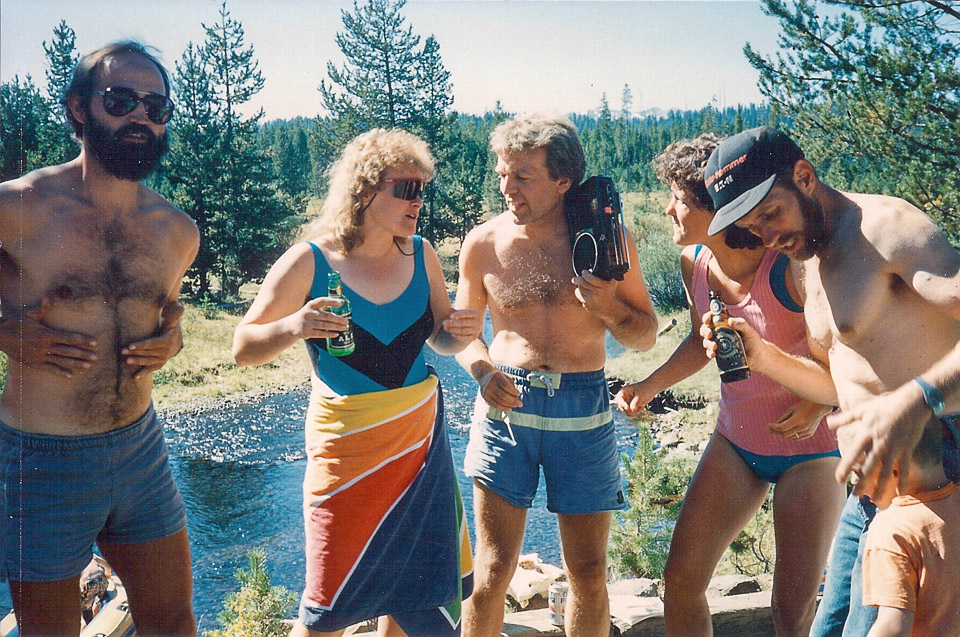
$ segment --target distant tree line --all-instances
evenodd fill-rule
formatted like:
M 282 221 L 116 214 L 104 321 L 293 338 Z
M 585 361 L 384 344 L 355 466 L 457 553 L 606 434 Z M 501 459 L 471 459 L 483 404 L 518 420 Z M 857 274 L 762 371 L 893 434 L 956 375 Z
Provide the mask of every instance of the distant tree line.
M 222 3 L 216 24 L 204 25 L 206 40 L 189 44 L 172 70 L 177 112 L 169 127 L 172 150 L 161 171 L 147 182 L 195 218 L 201 231 L 201 251 L 188 274 L 188 296 L 217 299 L 234 297 L 242 283 L 262 277 L 271 263 L 296 237 L 310 201 L 326 194 L 326 169 L 349 139 L 373 127 L 403 127 L 428 140 L 438 160 L 438 175 L 426 192 L 419 230 L 430 240 L 459 239 L 485 215 L 503 210 L 488 144 L 491 129 L 511 115 L 499 106 L 479 117 L 452 111 L 453 89 L 436 38 L 417 35 L 403 16 L 405 0 L 355 0 L 351 11 L 342 11 L 343 29 L 335 36 L 346 61 L 327 64 L 327 78 L 318 86 L 327 115 L 264 123 L 262 111 L 244 117 L 240 111 L 264 86 L 252 45 L 245 42 L 243 28 Z M 719 108 L 715 103 L 695 111 L 673 111 L 657 117 L 633 115 L 630 86 L 624 85 L 620 109 L 612 110 L 604 94 L 595 113 L 570 115 L 582 134 L 590 174 L 610 174 L 625 192 L 661 189 L 651 169 L 651 159 L 672 141 L 706 132 L 729 134 L 766 123 L 791 129 L 830 184 L 899 195 L 928 211 L 956 239 L 960 170 L 957 50 L 952 2 L 829 2 L 847 6 L 857 17 L 820 19 L 813 2 L 764 1 L 766 11 L 782 20 L 784 49 L 770 60 L 745 47 L 746 58 L 761 72 L 760 87 L 771 104 Z M 43 45 L 48 62 L 46 91 L 41 91 L 29 76 L 0 84 L 0 179 L 10 179 L 34 168 L 70 160 L 80 149 L 64 127 L 59 97 L 78 58 L 73 30 L 63 21 Z

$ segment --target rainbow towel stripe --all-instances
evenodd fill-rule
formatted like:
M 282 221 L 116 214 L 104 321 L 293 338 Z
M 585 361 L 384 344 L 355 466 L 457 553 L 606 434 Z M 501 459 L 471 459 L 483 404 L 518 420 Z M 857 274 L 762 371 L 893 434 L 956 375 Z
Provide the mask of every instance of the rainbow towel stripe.
M 437 378 L 432 375 L 419 384 L 392 390 L 332 398 L 313 396 L 307 416 L 306 440 L 308 460 L 304 486 L 304 512 L 306 528 L 307 575 L 301 613 L 306 612 L 316 630 L 335 630 L 372 617 L 391 614 L 409 634 L 458 634 L 461 599 L 471 592 L 472 560 L 463 507 L 456 481 L 442 410 L 442 399 Z

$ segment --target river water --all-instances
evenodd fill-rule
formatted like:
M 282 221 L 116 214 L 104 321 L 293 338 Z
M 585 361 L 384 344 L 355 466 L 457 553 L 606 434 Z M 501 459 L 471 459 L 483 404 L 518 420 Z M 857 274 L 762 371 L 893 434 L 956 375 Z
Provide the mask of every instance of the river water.
M 304 583 L 304 537 L 301 504 L 301 489 L 305 464 L 303 428 L 308 392 L 307 388 L 273 396 L 254 404 L 167 419 L 165 427 L 173 472 L 187 510 L 195 583 L 194 605 L 201 631 L 215 629 L 225 595 L 239 588 L 233 574 L 246 564 L 246 553 L 255 546 L 265 549 L 273 583 L 299 593 Z M 476 383 L 451 357 L 440 357 L 427 348 L 428 362 L 436 368 L 442 382 L 450 439 L 473 538 L 471 484 L 462 471 L 467 431 L 476 393 Z M 545 561 L 560 566 L 560 542 L 555 517 L 546 511 L 542 485 L 528 517 L 523 553 L 536 552 Z M 637 428 L 618 411 L 614 411 L 621 452 L 632 456 Z M 0 608 L 4 613 L 10 608 L 7 586 L 0 586 Z M 611 341 L 607 354 L 613 354 L 618 346 Z

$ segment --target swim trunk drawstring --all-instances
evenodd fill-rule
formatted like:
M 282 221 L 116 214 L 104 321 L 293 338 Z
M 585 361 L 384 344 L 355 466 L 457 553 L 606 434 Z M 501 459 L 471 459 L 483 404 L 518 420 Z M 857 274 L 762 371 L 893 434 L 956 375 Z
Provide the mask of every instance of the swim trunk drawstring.
M 555 389 L 553 385 L 552 379 L 540 373 L 531 372 L 527 374 L 526 379 L 529 382 L 538 381 L 546 385 L 548 397 L 553 397 L 555 393 Z

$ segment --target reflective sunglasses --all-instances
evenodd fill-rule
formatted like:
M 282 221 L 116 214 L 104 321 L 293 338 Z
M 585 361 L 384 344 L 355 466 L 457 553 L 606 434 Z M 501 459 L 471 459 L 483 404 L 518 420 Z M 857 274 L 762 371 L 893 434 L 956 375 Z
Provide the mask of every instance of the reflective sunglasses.
M 407 201 L 412 201 L 421 197 L 425 186 L 425 180 L 417 178 L 391 179 L 385 177 L 382 181 L 388 183 L 393 183 L 392 197 Z
M 171 119 L 175 105 L 168 97 L 157 93 L 143 92 L 123 87 L 109 87 L 98 93 L 103 99 L 103 108 L 110 116 L 119 117 L 127 115 L 135 110 L 138 103 L 143 102 L 148 119 L 152 122 L 159 125 L 165 124 Z

